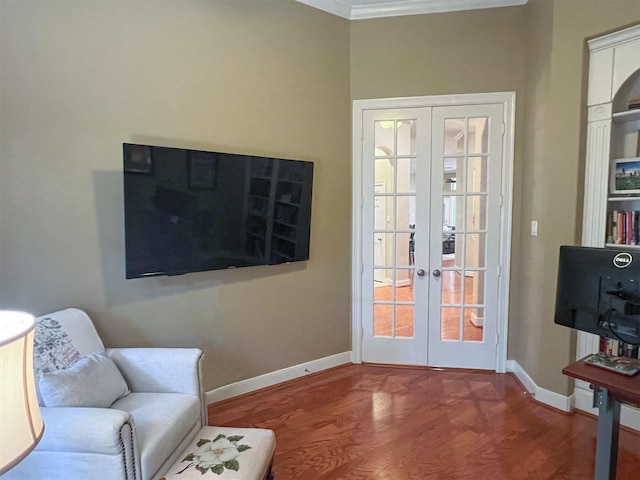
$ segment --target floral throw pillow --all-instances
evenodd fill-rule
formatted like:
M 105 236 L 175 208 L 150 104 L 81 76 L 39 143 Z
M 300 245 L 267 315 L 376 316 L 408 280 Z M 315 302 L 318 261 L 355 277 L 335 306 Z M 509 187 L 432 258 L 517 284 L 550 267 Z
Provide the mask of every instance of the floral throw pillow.
M 67 368 L 76 363 L 82 357 L 77 347 L 58 321 L 48 317 L 37 319 L 35 326 L 34 339 L 34 372 L 36 380 L 44 373 Z

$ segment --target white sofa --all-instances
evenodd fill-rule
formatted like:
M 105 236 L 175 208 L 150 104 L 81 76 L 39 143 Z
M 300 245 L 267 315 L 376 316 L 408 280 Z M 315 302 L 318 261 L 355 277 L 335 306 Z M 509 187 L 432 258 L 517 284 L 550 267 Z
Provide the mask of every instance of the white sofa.
M 203 352 L 196 348 L 105 348 L 90 319 L 84 311 L 72 308 L 39 317 L 36 322 L 34 345 L 34 368 L 45 431 L 42 439 L 34 451 L 13 469 L 2 476 L 2 480 L 89 480 L 93 479 L 124 480 L 148 480 L 160 478 L 207 422 L 207 414 L 202 387 L 202 370 Z

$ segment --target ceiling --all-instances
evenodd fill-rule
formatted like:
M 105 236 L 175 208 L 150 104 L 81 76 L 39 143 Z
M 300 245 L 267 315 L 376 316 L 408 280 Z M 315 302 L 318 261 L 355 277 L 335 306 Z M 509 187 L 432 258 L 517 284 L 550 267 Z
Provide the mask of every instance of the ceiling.
M 341 17 L 352 20 L 434 13 L 489 8 L 510 6 L 526 4 L 528 0 L 296 0 L 296 1 Z

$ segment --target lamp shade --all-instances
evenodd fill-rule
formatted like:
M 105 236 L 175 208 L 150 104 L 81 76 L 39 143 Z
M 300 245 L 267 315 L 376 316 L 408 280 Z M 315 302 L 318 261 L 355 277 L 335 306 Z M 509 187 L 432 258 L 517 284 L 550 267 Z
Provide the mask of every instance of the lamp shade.
M 21 461 L 32 450 L 42 437 L 44 426 L 39 409 L 35 389 L 33 370 L 33 342 L 35 319 L 31 314 L 14 311 L 0 311 L 0 426 L 0 476 Z

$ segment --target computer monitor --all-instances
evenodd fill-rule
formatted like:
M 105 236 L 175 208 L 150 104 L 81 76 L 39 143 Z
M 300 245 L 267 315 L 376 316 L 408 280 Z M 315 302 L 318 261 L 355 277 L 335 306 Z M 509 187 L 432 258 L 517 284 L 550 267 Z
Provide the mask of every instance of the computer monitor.
M 626 249 L 571 246 L 561 246 L 560 250 L 555 311 L 555 323 L 633 345 L 640 344 L 640 250 Z

